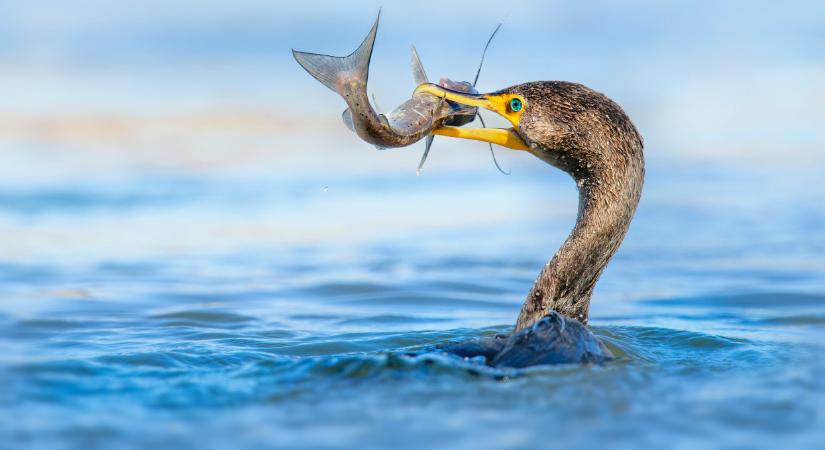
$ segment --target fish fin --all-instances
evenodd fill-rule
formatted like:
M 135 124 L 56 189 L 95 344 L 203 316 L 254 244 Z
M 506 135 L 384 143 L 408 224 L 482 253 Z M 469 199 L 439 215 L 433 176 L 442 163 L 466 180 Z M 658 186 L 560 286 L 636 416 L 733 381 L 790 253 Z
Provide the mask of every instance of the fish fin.
M 389 122 L 387 118 L 384 114 L 378 114 L 379 119 L 382 124 L 386 127 L 389 128 L 390 126 Z M 380 151 L 382 151 L 387 149 L 390 147 L 378 146 L 380 145 L 375 145 L 376 149 Z
M 414 45 L 411 48 L 411 67 L 414 80 L 417 86 L 418 85 L 429 82 L 428 78 L 424 69 L 423 65 L 420 60 L 418 53 Z
M 355 130 L 353 120 L 352 112 L 348 107 L 342 114 L 342 118 L 344 123 L 349 130 L 353 132 L 355 132 Z
M 373 104 L 376 112 L 382 115 L 384 114 L 383 110 L 378 103 L 378 102 L 374 93 L 372 95 Z
M 417 175 L 420 175 L 420 172 L 427 158 L 433 142 L 435 135 L 433 134 L 429 134 L 426 139 L 425 146 L 425 150 L 423 154 L 416 172 Z M 433 114 L 435 114 L 435 110 L 440 109 L 444 104 L 446 100 L 446 95 L 440 99 L 438 106 L 433 110 Z
M 416 171 L 416 176 L 420 175 L 421 170 L 427 158 L 433 142 L 435 135 L 431 134 L 427 136 L 425 143 L 425 150 L 423 154 L 419 164 Z
M 389 128 L 391 128 L 391 126 L 387 117 L 383 114 L 378 114 L 379 119 L 383 126 Z
M 337 93 L 341 94 L 341 88 L 350 80 L 363 80 L 365 86 L 367 81 L 369 66 L 380 18 L 380 11 L 371 30 L 356 50 L 348 56 L 342 57 L 310 53 L 292 50 L 294 58 L 307 72 L 323 84 Z

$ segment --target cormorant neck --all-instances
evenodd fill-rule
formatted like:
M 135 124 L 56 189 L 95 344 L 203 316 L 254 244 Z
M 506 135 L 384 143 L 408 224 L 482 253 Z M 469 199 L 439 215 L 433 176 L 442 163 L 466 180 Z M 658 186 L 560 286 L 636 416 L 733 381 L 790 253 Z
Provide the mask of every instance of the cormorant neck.
M 516 331 L 529 326 L 553 310 L 587 324 L 590 300 L 596 282 L 610 259 L 617 250 L 625 235 L 640 198 L 644 175 L 643 159 L 629 158 L 618 164 L 606 164 L 584 170 L 580 168 L 569 171 L 576 181 L 579 191 L 579 209 L 575 227 L 551 260 L 545 265 L 524 303 L 516 325 Z

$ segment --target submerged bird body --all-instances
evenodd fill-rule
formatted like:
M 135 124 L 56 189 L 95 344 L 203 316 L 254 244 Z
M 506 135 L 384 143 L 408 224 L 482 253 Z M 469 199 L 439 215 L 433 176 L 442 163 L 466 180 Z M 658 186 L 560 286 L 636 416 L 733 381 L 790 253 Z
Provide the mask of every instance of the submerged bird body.
M 522 368 L 537 365 L 583 363 L 600 363 L 613 358 L 612 353 L 580 322 L 553 311 L 526 328 L 508 335 L 500 334 L 445 346 L 439 350 L 463 358 L 484 357 L 486 364 L 495 367 Z

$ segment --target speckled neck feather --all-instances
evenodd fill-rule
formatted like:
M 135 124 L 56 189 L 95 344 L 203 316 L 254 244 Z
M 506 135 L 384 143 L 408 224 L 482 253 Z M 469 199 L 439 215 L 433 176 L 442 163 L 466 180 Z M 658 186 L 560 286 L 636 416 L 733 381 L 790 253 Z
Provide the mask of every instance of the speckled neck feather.
M 529 326 L 553 310 L 587 324 L 590 299 L 597 280 L 623 240 L 640 199 L 644 176 L 644 163 L 642 139 L 630 120 L 618 105 L 603 95 L 578 84 L 562 82 L 537 82 L 513 87 L 508 90 L 522 93 L 537 113 L 522 119 L 519 131 L 536 156 L 570 174 L 576 182 L 579 190 L 579 209 L 576 225 L 567 239 L 541 272 L 522 307 L 516 326 L 517 331 Z

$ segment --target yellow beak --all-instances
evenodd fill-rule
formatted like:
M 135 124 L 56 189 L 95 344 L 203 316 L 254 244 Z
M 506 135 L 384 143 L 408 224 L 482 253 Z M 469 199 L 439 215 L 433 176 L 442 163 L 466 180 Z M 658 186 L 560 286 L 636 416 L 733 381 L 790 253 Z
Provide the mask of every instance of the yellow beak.
M 484 108 L 497 113 L 512 123 L 514 127 L 518 127 L 520 117 L 526 105 L 521 95 L 508 93 L 500 94 L 469 94 L 452 90 L 430 83 L 424 83 L 417 87 L 413 94 L 427 93 L 447 100 L 466 105 Z M 514 128 L 507 129 L 491 128 L 462 128 L 446 126 L 433 130 L 433 134 L 488 142 L 517 150 L 530 150 L 518 134 Z M 515 112 L 510 106 L 513 99 L 518 99 L 522 108 Z

